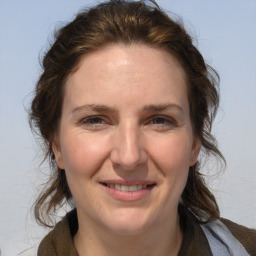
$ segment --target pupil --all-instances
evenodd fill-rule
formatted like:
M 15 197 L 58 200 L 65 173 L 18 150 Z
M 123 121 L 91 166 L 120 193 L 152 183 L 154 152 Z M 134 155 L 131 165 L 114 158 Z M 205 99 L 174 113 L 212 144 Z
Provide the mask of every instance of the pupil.
M 154 121 L 154 123 L 158 124 L 162 124 L 164 122 L 163 118 L 156 118 Z
M 90 120 L 92 121 L 90 122 L 95 123 L 99 123 L 100 122 L 100 118 L 98 117 L 96 117 Z

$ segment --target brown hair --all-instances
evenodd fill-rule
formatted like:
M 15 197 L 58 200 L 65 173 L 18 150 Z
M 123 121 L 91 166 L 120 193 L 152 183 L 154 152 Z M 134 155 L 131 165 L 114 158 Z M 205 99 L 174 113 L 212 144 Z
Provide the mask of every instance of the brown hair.
M 218 89 L 218 76 L 216 72 L 205 64 L 203 57 L 193 44 L 192 39 L 185 30 L 183 25 L 167 16 L 157 5 L 154 1 L 150 1 L 148 5 L 143 1 L 135 2 L 131 1 L 113 0 L 98 5 L 88 10 L 80 12 L 74 20 L 59 30 L 55 35 L 55 41 L 43 58 L 43 71 L 36 86 L 35 95 L 31 105 L 30 118 L 30 125 L 43 139 L 45 147 L 45 159 L 49 157 L 52 173 L 45 187 L 42 191 L 34 205 L 34 213 L 38 222 L 44 225 L 49 225 L 46 220 L 54 212 L 65 202 L 71 202 L 72 196 L 67 183 L 65 172 L 57 167 L 52 149 L 53 136 L 56 134 L 61 116 L 63 97 L 63 89 L 66 77 L 75 68 L 82 56 L 110 44 L 120 43 L 125 44 L 142 44 L 164 49 L 177 58 L 183 67 L 187 74 L 191 120 L 195 134 L 201 141 L 203 152 L 209 155 L 214 155 L 225 161 L 216 144 L 216 140 L 211 134 L 212 123 L 217 111 L 219 102 Z M 215 198 L 206 186 L 203 176 L 199 171 L 199 160 L 189 171 L 188 181 L 182 195 L 181 204 L 190 209 L 200 220 L 208 221 L 219 217 L 219 209 Z

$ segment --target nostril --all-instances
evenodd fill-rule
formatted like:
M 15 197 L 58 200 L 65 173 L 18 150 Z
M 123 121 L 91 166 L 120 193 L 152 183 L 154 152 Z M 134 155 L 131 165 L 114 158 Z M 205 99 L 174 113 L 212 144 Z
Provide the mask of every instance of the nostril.
M 122 154 L 118 155 L 115 155 L 117 156 L 112 155 L 111 159 L 113 166 L 116 170 L 121 170 L 132 171 L 137 170 L 139 166 L 143 166 L 146 165 L 147 161 L 147 157 L 146 154 L 130 155 L 126 154 Z

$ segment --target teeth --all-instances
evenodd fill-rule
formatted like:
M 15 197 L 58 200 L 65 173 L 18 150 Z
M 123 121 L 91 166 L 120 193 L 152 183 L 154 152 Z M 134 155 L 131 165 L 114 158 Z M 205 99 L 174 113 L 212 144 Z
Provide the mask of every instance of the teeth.
M 107 184 L 108 187 L 113 188 L 120 191 L 128 191 L 133 192 L 147 188 L 147 185 L 134 185 L 128 186 L 116 184 L 115 185 L 113 184 Z
M 136 186 L 130 186 L 129 192 L 130 191 L 134 191 L 141 190 L 147 188 L 147 185 L 136 185 L 138 186 L 134 185 Z
M 115 185 L 114 184 L 114 188 L 118 190 L 121 190 L 121 185 L 117 185 L 119 184 Z
M 129 191 L 129 187 L 124 185 L 121 185 L 121 190 L 124 191 Z
M 129 191 L 135 191 L 143 189 L 142 188 L 142 186 L 141 185 L 135 186 L 137 185 L 131 185 L 133 186 L 129 186 Z

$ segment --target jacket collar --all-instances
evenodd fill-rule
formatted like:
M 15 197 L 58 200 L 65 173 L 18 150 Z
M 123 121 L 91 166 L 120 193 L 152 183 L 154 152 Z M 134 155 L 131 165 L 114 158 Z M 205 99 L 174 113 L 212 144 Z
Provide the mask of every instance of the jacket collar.
M 78 224 L 76 208 L 65 216 L 62 221 L 56 224 L 55 228 L 44 238 L 39 247 L 38 252 L 38 256 L 44 256 L 49 255 L 54 256 L 60 255 L 79 256 L 75 248 L 72 237 L 74 236 L 78 229 Z M 208 241 L 195 216 L 188 210 L 181 206 L 179 207 L 180 221 L 181 225 L 183 229 L 183 240 L 181 248 L 178 256 L 187 256 L 191 255 L 204 256 L 212 256 L 212 255 Z

